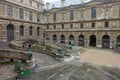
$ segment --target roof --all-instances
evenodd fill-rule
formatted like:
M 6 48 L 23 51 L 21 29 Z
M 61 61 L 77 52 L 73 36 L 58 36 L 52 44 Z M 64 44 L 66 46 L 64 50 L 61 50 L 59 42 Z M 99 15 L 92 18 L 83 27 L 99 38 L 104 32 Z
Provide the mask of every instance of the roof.
M 80 0 L 65 0 L 64 7 L 72 5 L 80 5 L 81 4 Z M 60 8 L 61 6 L 61 0 L 58 1 L 50 3 L 49 8 L 49 9 L 56 8 Z M 84 0 L 85 3 L 90 1 L 92 0 Z M 45 7 L 46 7 L 46 6 L 45 5 Z

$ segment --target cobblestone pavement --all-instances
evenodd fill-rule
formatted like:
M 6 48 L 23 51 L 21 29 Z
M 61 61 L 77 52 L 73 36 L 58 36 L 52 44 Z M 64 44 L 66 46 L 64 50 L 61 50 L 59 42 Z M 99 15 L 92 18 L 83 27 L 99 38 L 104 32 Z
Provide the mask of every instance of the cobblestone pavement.
M 40 71 L 40 72 L 30 75 L 25 78 L 21 79 L 17 79 L 20 80 L 120 80 L 120 69 L 109 68 L 97 66 L 97 65 L 86 64 L 86 63 L 75 60 L 68 62 L 61 66 L 54 67 L 53 69 Z M 9 80 L 13 80 L 15 78 L 9 78 L 11 79 L 7 79 Z

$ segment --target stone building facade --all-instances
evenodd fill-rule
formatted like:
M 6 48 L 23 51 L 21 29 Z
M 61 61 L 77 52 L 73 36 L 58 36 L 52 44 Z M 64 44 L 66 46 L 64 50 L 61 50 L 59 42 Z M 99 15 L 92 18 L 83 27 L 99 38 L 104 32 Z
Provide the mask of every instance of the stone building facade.
M 42 28 L 41 30 L 42 24 L 41 25 L 42 21 L 41 21 L 43 9 L 44 4 L 42 0 L 0 0 L 0 41 L 9 42 L 13 40 L 16 40 L 29 38 L 40 39 Z
M 55 42 L 64 43 L 69 44 L 81 46 L 86 46 L 86 47 L 90 46 L 94 47 L 113 48 L 120 47 L 120 0 L 92 0 L 92 1 L 78 5 L 71 5 L 67 7 L 55 8 L 48 10 L 44 12 L 44 20 L 43 24 L 46 29 L 47 37 L 46 35 L 48 41 Z M 64 1 L 66 0 L 61 0 Z
M 64 4 L 65 0 L 61 0 L 62 6 L 63 7 L 58 8 L 54 8 L 47 10 L 43 10 L 44 3 L 40 0 L 0 0 L 0 41 L 9 42 L 13 40 L 17 40 L 21 39 L 32 38 L 40 40 L 43 39 L 43 30 L 46 34 L 46 41 L 55 42 L 66 44 L 70 44 L 75 45 L 88 47 L 89 46 L 96 47 L 111 48 L 120 47 L 120 0 L 93 0 L 87 3 L 83 2 L 85 0 L 82 0 L 82 4 L 72 5 L 65 7 Z M 49 8 L 49 3 L 47 3 L 47 8 Z

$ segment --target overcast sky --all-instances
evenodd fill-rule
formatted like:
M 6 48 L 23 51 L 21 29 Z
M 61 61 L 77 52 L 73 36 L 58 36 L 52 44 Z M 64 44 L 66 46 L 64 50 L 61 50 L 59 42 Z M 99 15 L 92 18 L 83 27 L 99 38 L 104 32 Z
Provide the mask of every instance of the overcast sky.
M 52 2 L 57 1 L 59 0 L 44 0 L 44 2 Z

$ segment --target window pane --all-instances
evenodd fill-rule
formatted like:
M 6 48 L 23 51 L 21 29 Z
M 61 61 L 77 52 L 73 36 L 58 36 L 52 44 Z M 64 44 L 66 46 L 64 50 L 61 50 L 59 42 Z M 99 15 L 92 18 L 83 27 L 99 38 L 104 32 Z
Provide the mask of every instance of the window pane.
M 53 16 L 54 21 L 56 21 L 56 13 L 54 13 Z
M 70 12 L 70 20 L 73 20 L 74 18 L 74 11 L 72 9 Z
M 40 22 L 40 16 L 38 12 L 37 15 L 37 22 Z
M 32 20 L 33 18 L 33 14 L 31 10 L 29 13 L 29 20 L 33 21 Z
M 92 28 L 95 28 L 95 23 L 92 23 Z
M 30 0 L 29 3 L 32 8 L 32 0 Z
M 56 25 L 54 25 L 54 29 L 56 29 Z
M 64 24 L 62 24 L 62 29 L 64 29 Z
M 20 13 L 19 17 L 20 15 L 20 19 L 23 19 L 24 15 L 23 10 L 21 7 L 19 10 L 19 15 Z
M 73 24 L 70 24 L 70 28 L 73 29 Z
M 40 28 L 38 26 L 37 31 L 37 36 L 41 35 L 40 34 Z
M 92 14 L 91 12 L 92 16 L 91 14 L 92 18 L 96 18 L 96 7 L 92 7 Z
M 30 27 L 29 30 L 29 35 L 32 36 L 32 27 Z
M 106 28 L 109 27 L 109 23 L 107 22 L 105 22 L 105 26 Z
M 13 15 L 13 7 L 10 5 L 8 5 L 8 16 L 12 17 Z
M 83 28 L 83 23 L 81 23 L 80 26 L 80 28 Z
M 24 26 L 20 26 L 20 35 L 23 36 L 24 34 Z

